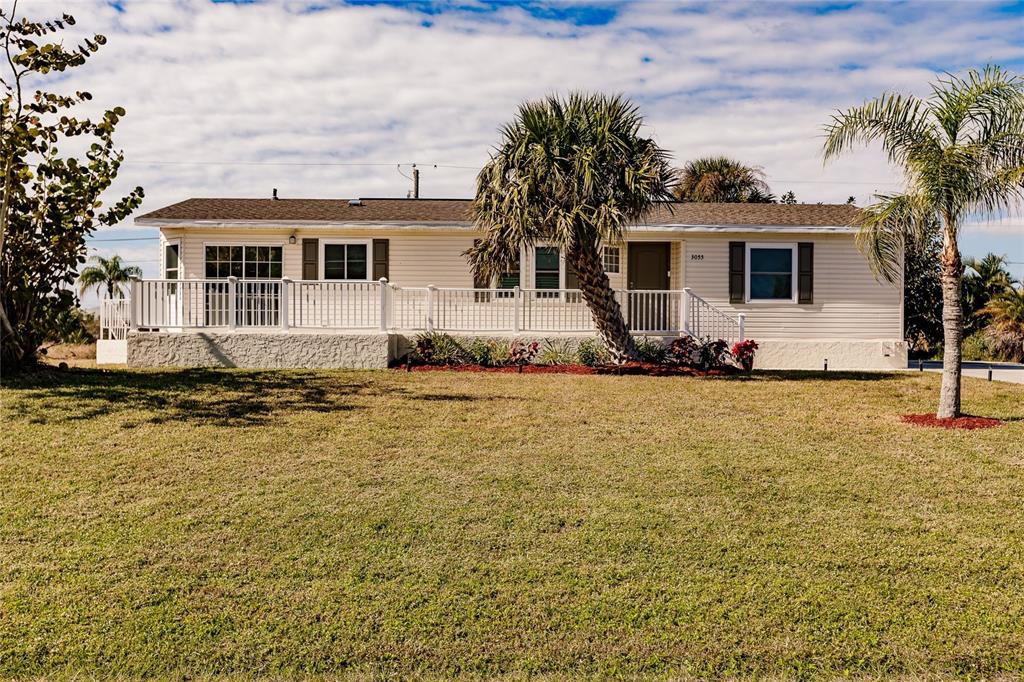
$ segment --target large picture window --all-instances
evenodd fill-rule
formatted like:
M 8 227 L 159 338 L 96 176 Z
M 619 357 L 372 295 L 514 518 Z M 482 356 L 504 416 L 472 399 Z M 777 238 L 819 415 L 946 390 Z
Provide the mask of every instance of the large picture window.
M 796 251 L 795 245 L 748 245 L 747 257 L 748 269 L 748 298 L 752 301 L 794 301 L 794 278 Z
M 280 279 L 282 275 L 282 246 L 244 245 L 205 245 L 205 278 L 225 278 L 233 276 L 242 279 Z
M 321 278 L 325 280 L 356 280 L 365 281 L 369 278 L 368 255 L 369 248 L 366 242 L 324 242 L 322 248 L 322 269 Z

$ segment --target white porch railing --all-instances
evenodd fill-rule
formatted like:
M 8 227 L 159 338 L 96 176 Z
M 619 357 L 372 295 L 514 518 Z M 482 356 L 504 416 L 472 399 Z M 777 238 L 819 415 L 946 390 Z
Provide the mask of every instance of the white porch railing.
M 126 299 L 102 299 L 100 309 L 100 340 L 124 340 L 130 325 L 130 301 Z
M 524 333 L 583 333 L 595 331 L 592 315 L 579 290 L 553 289 L 481 289 L 396 286 L 387 282 L 339 282 L 276 280 L 134 280 L 131 301 L 126 307 L 122 329 L 175 330 L 206 328 L 251 329 L 320 329 Z M 744 319 L 721 311 L 687 289 L 682 291 L 616 290 L 615 294 L 627 323 L 634 333 L 668 335 L 684 333 L 699 337 L 709 336 L 733 341 L 743 339 Z

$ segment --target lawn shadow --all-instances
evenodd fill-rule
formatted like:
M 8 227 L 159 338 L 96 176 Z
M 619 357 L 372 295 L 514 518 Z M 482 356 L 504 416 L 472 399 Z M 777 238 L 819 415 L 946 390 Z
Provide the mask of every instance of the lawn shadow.
M 138 423 L 157 424 L 180 420 L 199 425 L 239 426 L 265 423 L 271 418 L 298 412 L 346 412 L 357 408 L 351 398 L 374 391 L 370 381 L 354 381 L 349 377 L 313 372 L 289 372 L 200 369 L 185 369 L 155 372 L 113 371 L 89 369 L 74 369 L 62 371 L 45 370 L 19 376 L 5 383 L 5 387 L 26 393 L 11 401 L 11 411 L 36 423 L 74 421 L 139 410 L 153 413 Z M 129 421 L 123 426 L 130 428 L 139 424 Z
M 369 403 L 361 398 L 385 396 L 429 403 L 520 400 L 517 396 L 475 395 L 463 393 L 421 393 L 414 389 L 339 372 L 304 370 L 253 370 L 196 368 L 158 371 L 114 371 L 99 369 L 42 370 L 17 376 L 4 382 L 4 387 L 23 393 L 9 400 L 7 406 L 11 413 L 32 423 L 54 423 L 84 420 L 119 413 L 134 413 L 122 428 L 181 421 L 196 425 L 236 426 L 258 425 L 299 413 L 343 413 L 368 407 Z

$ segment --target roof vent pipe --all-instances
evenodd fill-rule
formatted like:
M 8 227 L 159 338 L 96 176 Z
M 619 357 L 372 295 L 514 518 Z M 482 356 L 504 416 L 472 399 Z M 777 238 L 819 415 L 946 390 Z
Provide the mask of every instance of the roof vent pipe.
M 351 206 L 361 206 L 363 202 L 359 199 L 352 199 L 348 201 L 348 205 Z
M 278 195 L 278 191 L 277 188 L 273 188 L 272 193 L 272 199 L 275 200 L 275 201 L 279 199 Z

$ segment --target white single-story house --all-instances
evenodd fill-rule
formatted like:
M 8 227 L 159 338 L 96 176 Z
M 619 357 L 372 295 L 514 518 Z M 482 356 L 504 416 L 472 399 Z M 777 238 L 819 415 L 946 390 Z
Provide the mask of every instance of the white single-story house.
M 518 269 L 488 282 L 475 279 L 463 253 L 479 238 L 470 216 L 470 201 L 459 199 L 189 199 L 137 217 L 136 225 L 160 228 L 161 279 L 133 282 L 129 301 L 104 303 L 105 333 L 105 359 L 139 365 L 336 366 L 381 366 L 402 353 L 412 335 L 425 330 L 485 336 L 540 338 L 592 336 L 594 324 L 559 249 L 540 244 L 522 253 Z M 906 347 L 903 341 L 902 289 L 876 280 L 855 244 L 857 208 L 848 205 L 712 204 L 665 203 L 640 224 L 630 227 L 623 243 L 603 245 L 605 267 L 633 333 L 666 338 L 684 334 L 737 340 L 750 337 L 761 345 L 755 365 L 769 368 L 891 369 L 906 368 Z

